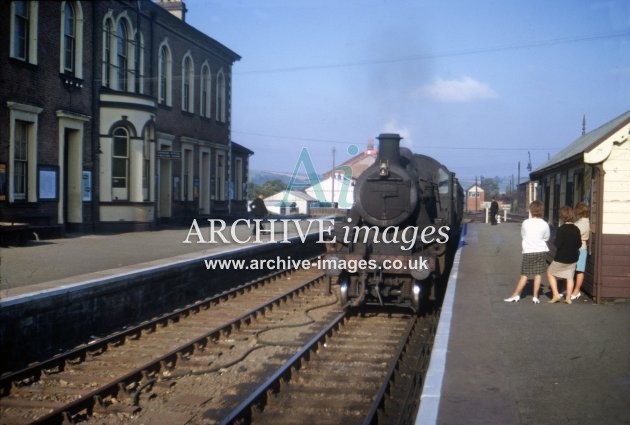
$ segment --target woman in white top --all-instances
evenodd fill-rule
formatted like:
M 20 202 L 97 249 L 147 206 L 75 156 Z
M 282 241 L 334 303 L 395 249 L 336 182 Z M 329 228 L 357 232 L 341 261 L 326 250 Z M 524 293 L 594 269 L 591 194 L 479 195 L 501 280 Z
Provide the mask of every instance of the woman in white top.
M 590 230 L 590 225 L 588 215 L 588 205 L 580 201 L 575 207 L 574 212 L 576 220 L 574 224 L 579 228 L 582 242 L 579 251 L 579 258 L 576 267 L 575 287 L 571 295 L 571 300 L 576 300 L 582 295 L 580 291 L 584 278 L 584 274 L 586 267 L 586 262 L 588 254 L 587 246 L 587 242 L 589 238 Z
M 513 293 L 509 298 L 504 299 L 505 302 L 518 302 L 522 291 L 527 283 L 529 277 L 533 276 L 534 281 L 534 285 L 532 302 L 536 304 L 540 302 L 538 298 L 538 293 L 540 288 L 542 276 L 546 271 L 547 267 L 546 256 L 549 249 L 546 243 L 549 239 L 550 235 L 550 229 L 548 223 L 542 219 L 544 208 L 544 204 L 540 201 L 534 201 L 529 205 L 530 218 L 524 220 L 521 227 L 522 245 L 522 254 L 521 274 L 519 280 Z

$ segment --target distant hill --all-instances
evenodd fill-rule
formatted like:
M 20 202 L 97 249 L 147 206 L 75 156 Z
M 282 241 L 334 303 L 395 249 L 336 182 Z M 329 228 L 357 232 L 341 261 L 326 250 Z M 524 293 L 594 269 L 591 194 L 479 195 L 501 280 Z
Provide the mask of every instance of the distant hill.
M 262 184 L 268 181 L 275 180 L 279 180 L 288 185 L 292 177 L 292 173 L 288 172 L 262 171 L 258 170 L 250 170 L 250 181 L 256 184 Z M 309 178 L 305 175 L 297 175 L 296 181 L 300 183 L 309 183 Z M 321 179 L 321 175 L 317 177 Z

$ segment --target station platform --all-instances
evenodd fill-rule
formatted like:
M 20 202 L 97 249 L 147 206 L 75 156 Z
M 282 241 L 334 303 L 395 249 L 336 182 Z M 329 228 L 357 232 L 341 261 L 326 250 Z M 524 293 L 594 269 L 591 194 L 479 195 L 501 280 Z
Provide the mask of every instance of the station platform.
M 544 276 L 540 304 L 532 304 L 532 283 L 526 287 L 518 303 L 509 303 L 502 301 L 511 295 L 520 274 L 521 250 L 520 223 L 506 223 L 496 226 L 469 222 L 451 274 L 416 425 L 438 424 L 461 425 L 484 424 L 589 424 L 630 424 L 630 301 L 619 301 L 595 304 L 584 295 L 572 304 L 548 304 L 551 294 Z
M 291 223 L 284 232 L 281 224 L 277 222 L 273 238 L 269 233 L 270 224 L 266 224 L 258 239 L 251 235 L 251 229 L 245 224 L 238 224 L 232 229 L 229 224 L 220 232 L 224 240 L 218 235 L 219 224 L 216 228 L 217 232 L 211 232 L 208 222 L 198 221 L 199 234 L 192 226 L 149 231 L 112 234 L 86 234 L 68 235 L 64 238 L 31 241 L 23 246 L 0 246 L 0 299 L 51 289 L 60 286 L 66 286 L 115 274 L 132 272 L 147 267 L 167 264 L 188 259 L 199 258 L 250 245 L 259 245 L 273 241 L 280 241 L 285 237 L 300 237 L 295 226 Z M 318 232 L 320 223 L 325 226 L 328 219 L 324 218 L 322 223 L 316 222 L 309 228 L 302 226 L 304 234 Z

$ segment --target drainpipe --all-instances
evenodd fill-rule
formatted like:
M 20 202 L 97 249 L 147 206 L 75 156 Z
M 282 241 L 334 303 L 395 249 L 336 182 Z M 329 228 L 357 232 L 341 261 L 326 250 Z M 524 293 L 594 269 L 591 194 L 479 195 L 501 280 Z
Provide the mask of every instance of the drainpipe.
M 97 225 L 100 221 L 99 214 L 99 174 L 100 162 L 99 158 L 100 146 L 99 138 L 100 130 L 100 124 L 99 103 L 98 99 L 99 93 L 97 81 L 97 73 L 98 67 L 97 63 L 98 57 L 97 51 L 102 48 L 102 41 L 97 43 L 100 25 L 97 25 L 97 11 L 100 10 L 100 4 L 96 2 L 91 3 L 92 11 L 92 79 L 91 83 L 92 89 L 92 175 L 91 199 L 92 215 L 92 231 L 94 234 L 97 230 Z

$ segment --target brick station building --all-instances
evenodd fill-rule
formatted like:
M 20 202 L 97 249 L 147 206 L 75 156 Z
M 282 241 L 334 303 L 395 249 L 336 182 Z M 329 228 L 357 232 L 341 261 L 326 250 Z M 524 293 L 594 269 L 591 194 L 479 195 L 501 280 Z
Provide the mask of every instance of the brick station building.
M 0 221 L 25 223 L 46 230 L 59 232 L 123 231 L 150 229 L 165 223 L 183 223 L 198 216 L 225 216 L 246 211 L 246 187 L 250 150 L 231 141 L 231 105 L 232 67 L 241 57 L 226 46 L 185 23 L 186 7 L 182 1 L 67 1 L 7 1 L 0 4 Z

